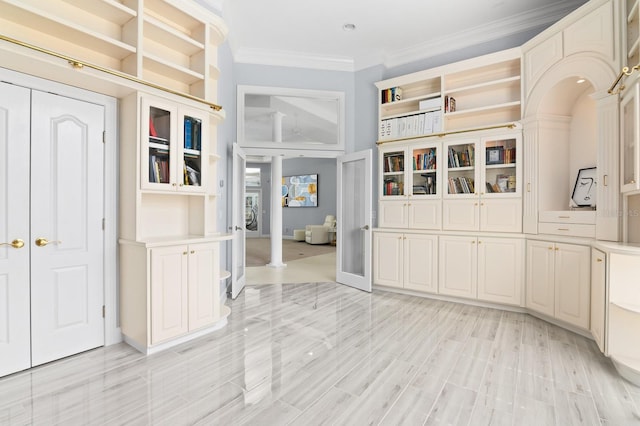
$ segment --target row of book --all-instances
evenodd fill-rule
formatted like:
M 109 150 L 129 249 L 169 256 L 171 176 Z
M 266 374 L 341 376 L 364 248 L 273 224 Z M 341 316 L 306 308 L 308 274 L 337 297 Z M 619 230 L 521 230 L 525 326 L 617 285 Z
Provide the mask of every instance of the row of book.
M 514 175 L 498 174 L 495 179 L 495 183 L 486 182 L 486 189 L 487 193 L 495 193 L 516 192 L 516 176 Z
M 383 195 L 404 195 L 404 186 L 402 182 L 398 182 L 393 180 L 385 180 L 383 188 Z
M 516 148 L 506 148 L 502 146 L 497 146 L 495 147 L 487 147 L 486 152 L 486 164 L 511 164 L 516 162 Z
M 448 164 L 449 168 L 466 167 L 474 166 L 474 149 L 473 145 L 468 145 L 462 150 L 456 151 L 453 147 L 449 147 L 448 152 Z
M 474 186 L 474 181 L 471 177 L 462 176 L 460 177 L 450 177 L 449 179 L 448 186 L 449 194 L 468 194 L 475 193 Z
M 417 154 L 413 159 L 413 171 L 422 170 L 435 170 L 437 166 L 436 157 L 436 148 L 430 148 L 424 153 Z
M 381 120 L 379 132 L 379 139 L 393 139 L 418 136 L 442 132 L 442 115 L 441 110 L 435 110 L 422 113 L 399 117 L 392 118 Z
M 399 87 L 392 87 L 394 88 L 390 88 L 382 90 L 381 91 L 381 103 L 383 104 L 391 102 L 398 101 L 402 99 L 402 89 Z
M 421 175 L 425 178 L 422 184 L 413 184 L 413 195 L 431 195 L 436 194 L 436 179 L 435 175 Z
M 202 123 L 200 119 L 184 116 L 184 148 L 186 149 L 201 150 L 202 130 Z
M 399 154 L 389 155 L 385 155 L 384 160 L 384 172 L 404 172 L 404 154 L 400 153 Z
M 446 113 L 455 112 L 456 110 L 456 99 L 450 96 L 445 96 L 444 101 L 444 112 Z
M 162 155 L 158 156 L 154 155 L 149 155 L 149 182 L 154 183 L 170 183 L 169 158 L 167 155 Z

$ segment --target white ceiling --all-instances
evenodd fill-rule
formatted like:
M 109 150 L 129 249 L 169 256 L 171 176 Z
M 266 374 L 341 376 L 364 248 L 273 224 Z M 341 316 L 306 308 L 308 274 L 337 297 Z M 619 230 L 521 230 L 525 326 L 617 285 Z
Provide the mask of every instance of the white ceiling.
M 229 42 L 236 62 L 306 67 L 352 71 L 379 64 L 391 67 L 515 35 L 545 28 L 586 2 L 585 0 L 325 0 L 195 0 L 220 11 L 229 27 Z M 349 32 L 342 30 L 345 23 L 354 23 L 357 30 Z

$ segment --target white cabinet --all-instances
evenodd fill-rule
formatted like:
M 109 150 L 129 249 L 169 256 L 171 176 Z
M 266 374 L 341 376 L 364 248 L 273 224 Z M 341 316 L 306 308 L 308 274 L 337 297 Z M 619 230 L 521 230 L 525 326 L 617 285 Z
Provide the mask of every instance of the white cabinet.
M 522 232 L 521 164 L 521 135 L 515 132 L 476 139 L 450 140 L 443 145 L 448 159 L 443 178 L 446 186 L 443 197 L 443 229 L 448 230 L 486 231 L 497 232 Z
M 589 329 L 590 313 L 590 247 L 578 245 L 540 241 L 527 241 L 527 276 L 526 307 L 584 329 Z
M 439 161 L 440 149 L 435 143 L 427 143 L 423 142 L 381 148 L 379 154 L 379 166 L 381 171 L 379 185 L 380 185 L 379 226 L 385 228 L 402 228 L 438 230 L 441 226 L 440 173 L 438 165 Z
M 483 237 L 478 239 L 478 299 L 498 303 L 521 306 L 523 305 L 524 272 L 524 239 L 511 239 Z
M 214 102 L 217 97 L 217 80 L 219 75 L 216 50 L 226 37 L 227 27 L 218 16 L 193 2 L 181 0 L 166 1 L 162 0 L 87 0 L 79 1 L 57 0 L 0 0 L 0 20 L 4 35 L 108 69 L 123 73 L 170 89 Z
M 605 340 L 606 297 L 606 254 L 598 249 L 592 248 L 591 253 L 591 295 L 590 304 L 591 308 L 590 317 L 590 322 L 591 332 L 595 341 L 602 352 L 606 353 Z
M 478 237 L 440 236 L 440 254 L 439 293 L 453 296 L 471 298 L 498 303 L 521 306 L 522 300 L 524 249 L 524 243 L 522 239 L 515 239 L 488 237 Z
M 153 97 L 144 95 L 141 101 L 141 124 L 142 133 L 140 137 L 141 145 L 141 188 L 164 191 L 206 192 L 206 187 L 208 167 L 205 161 L 208 156 L 208 121 L 206 116 L 203 112 Z
M 379 140 L 389 140 L 420 137 L 429 134 L 436 134 L 458 130 L 465 130 L 514 122 L 521 119 L 521 57 L 519 49 L 511 49 L 475 58 L 386 80 L 375 83 L 379 92 Z
M 638 276 L 640 276 L 640 260 L 636 249 L 631 253 L 610 253 L 609 274 L 609 305 L 607 331 L 608 353 L 620 374 L 635 385 L 640 387 L 640 348 L 638 344 L 640 325 L 640 293 L 638 289 Z
M 224 315 L 220 298 L 219 242 L 201 242 L 196 243 L 172 245 L 160 244 L 122 244 L 121 250 L 126 257 L 122 259 L 122 267 L 128 271 L 129 276 L 136 276 L 136 282 L 127 281 L 122 290 L 121 324 L 125 340 L 140 350 L 147 352 L 159 344 L 184 336 L 197 330 L 213 326 Z M 147 273 L 147 260 L 150 266 Z
M 373 282 L 376 284 L 433 293 L 437 292 L 437 259 L 438 255 L 437 246 L 438 237 L 431 235 L 384 232 L 374 232 L 374 265 Z

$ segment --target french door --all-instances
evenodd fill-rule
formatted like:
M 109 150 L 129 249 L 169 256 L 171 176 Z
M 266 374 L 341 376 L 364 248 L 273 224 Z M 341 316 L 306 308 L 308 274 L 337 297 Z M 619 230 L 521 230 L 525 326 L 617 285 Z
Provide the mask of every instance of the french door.
M 234 172 L 232 187 L 232 233 L 233 237 L 232 246 L 232 279 L 231 296 L 234 300 L 240 293 L 245 285 L 246 279 L 245 275 L 246 269 L 246 254 L 245 249 L 246 245 L 245 190 L 246 156 L 244 152 L 237 144 L 233 144 L 233 174 Z
M 336 281 L 368 292 L 372 291 L 371 261 L 372 211 L 372 150 L 366 150 L 338 157 L 337 162 L 337 224 Z
M 0 162 L 7 173 L 0 174 L 0 212 L 8 219 L 0 224 L 0 298 L 0 376 L 104 345 L 103 293 L 104 237 L 102 228 L 104 179 L 104 146 L 102 141 L 104 128 L 104 107 L 90 103 L 0 82 Z

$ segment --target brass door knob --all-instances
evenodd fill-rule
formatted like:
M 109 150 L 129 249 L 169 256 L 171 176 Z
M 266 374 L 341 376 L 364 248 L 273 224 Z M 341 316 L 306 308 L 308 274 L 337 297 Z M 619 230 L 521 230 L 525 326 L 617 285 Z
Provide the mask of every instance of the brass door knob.
M 9 245 L 13 247 L 14 248 L 19 249 L 23 247 L 24 245 L 24 241 L 21 239 L 15 239 L 12 242 L 8 243 L 0 243 L 0 246 L 5 245 Z
M 45 238 L 38 238 L 35 240 L 35 244 L 39 247 L 43 247 L 49 244 L 60 244 L 63 242 L 59 241 L 50 241 Z

